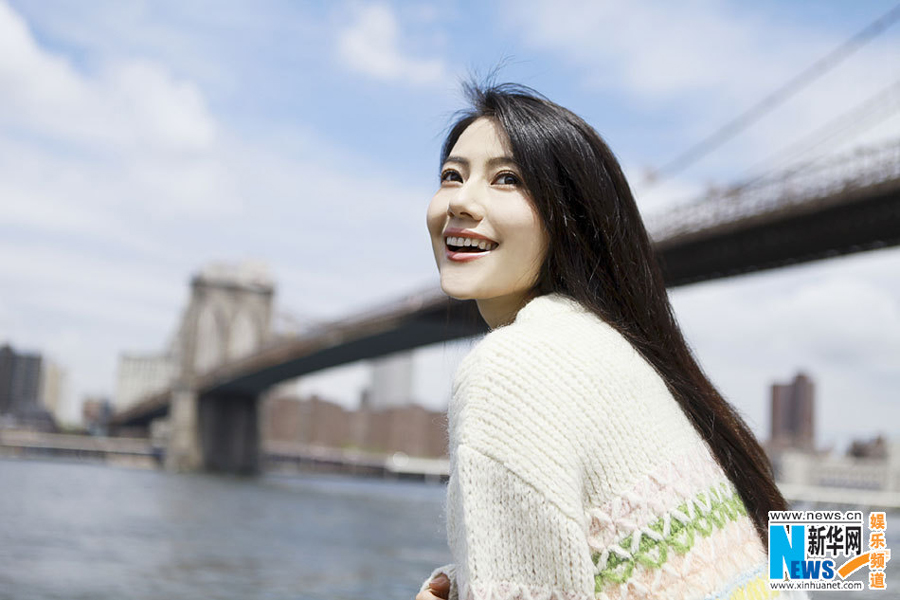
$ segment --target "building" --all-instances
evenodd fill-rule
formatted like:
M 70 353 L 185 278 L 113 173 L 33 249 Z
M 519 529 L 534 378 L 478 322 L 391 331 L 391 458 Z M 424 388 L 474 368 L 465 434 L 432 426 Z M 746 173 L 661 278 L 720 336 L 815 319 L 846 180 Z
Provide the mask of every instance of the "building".
M 447 455 L 448 440 L 447 435 L 447 413 L 430 411 L 417 404 L 409 404 L 405 406 L 390 407 L 382 410 L 360 413 L 366 422 L 365 433 L 362 444 L 365 448 L 384 453 L 402 452 L 410 456 L 425 457 L 442 457 Z
M 776 452 L 787 449 L 794 449 L 806 451 L 815 451 L 815 443 L 814 408 L 815 408 L 814 385 L 811 379 L 804 373 L 798 373 L 791 383 L 783 384 L 773 384 L 771 390 L 771 429 L 769 445 L 771 450 Z
M 412 352 L 399 352 L 372 360 L 372 376 L 369 391 L 365 398 L 366 408 L 376 411 L 393 407 L 405 406 L 412 402 L 412 379 L 413 371 Z
M 43 431 L 55 431 L 60 403 L 62 372 L 56 364 L 43 358 L 40 354 L 29 354 L 16 352 L 8 343 L 0 347 L 0 416 L 4 416 L 4 421 L 14 427 L 25 428 Z
M 91 435 L 106 435 L 108 422 L 112 414 L 112 405 L 106 398 L 98 397 L 86 397 L 82 404 L 82 419 L 85 426 Z
M 882 439 L 880 443 L 876 441 L 870 449 L 876 449 L 878 456 L 856 456 L 850 451 L 844 456 L 832 454 L 813 453 L 791 449 L 785 450 L 778 455 L 775 466 L 777 479 L 780 485 L 784 485 L 817 488 L 835 488 L 900 493 L 900 444 Z
M 30 412 L 40 408 L 41 364 L 41 356 L 36 354 L 19 354 L 8 344 L 0 347 L 0 414 L 19 415 Z
M 263 435 L 265 439 L 284 442 L 293 442 L 328 447 L 341 448 L 355 444 L 351 433 L 352 429 L 354 412 L 346 410 L 338 404 L 322 399 L 315 395 L 303 399 L 282 395 L 274 395 L 263 402 Z
M 56 422 L 62 421 L 63 400 L 65 379 L 65 372 L 58 364 L 53 361 L 43 357 L 41 371 L 39 390 L 39 398 L 42 405 L 53 417 Z
M 334 448 L 352 448 L 383 454 L 399 452 L 418 457 L 445 457 L 447 450 L 447 421 L 445 412 L 433 412 L 414 404 L 374 410 L 363 407 L 357 411 L 348 411 L 339 405 L 315 396 L 302 399 L 284 395 L 271 395 L 263 404 L 262 427 L 264 440 L 295 443 Z
M 870 440 L 853 440 L 847 452 L 848 457 L 864 459 L 887 459 L 889 454 L 889 446 L 886 438 L 882 435 L 878 435 Z
M 126 409 L 146 397 L 166 389 L 170 386 L 176 374 L 177 365 L 171 354 L 149 354 L 121 353 L 119 357 L 116 382 L 116 391 L 114 399 L 114 407 L 117 411 Z

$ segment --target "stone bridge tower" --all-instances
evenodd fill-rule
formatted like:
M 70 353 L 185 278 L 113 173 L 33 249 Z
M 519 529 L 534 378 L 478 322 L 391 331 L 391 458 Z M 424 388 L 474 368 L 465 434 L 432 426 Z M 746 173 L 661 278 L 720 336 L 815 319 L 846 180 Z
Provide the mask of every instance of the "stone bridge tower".
M 208 266 L 192 278 L 190 301 L 183 315 L 174 349 L 178 365 L 170 411 L 170 436 L 166 459 L 167 468 L 180 471 L 217 466 L 208 464 L 208 457 L 232 454 L 238 457 L 246 455 L 245 449 L 258 447 L 258 423 L 256 403 L 218 398 L 214 400 L 197 396 L 194 383 L 197 377 L 222 364 L 254 352 L 264 345 L 270 336 L 273 307 L 274 285 L 264 266 L 246 263 L 238 266 L 218 263 Z M 249 471 L 256 465 L 247 465 Z

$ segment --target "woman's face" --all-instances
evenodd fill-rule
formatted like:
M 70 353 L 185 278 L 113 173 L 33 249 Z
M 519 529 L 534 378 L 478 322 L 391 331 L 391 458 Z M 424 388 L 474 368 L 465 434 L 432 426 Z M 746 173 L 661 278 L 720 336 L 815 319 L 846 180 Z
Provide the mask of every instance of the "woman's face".
M 444 292 L 456 299 L 477 299 L 483 316 L 493 326 L 487 312 L 499 323 L 504 321 L 504 313 L 518 311 L 536 280 L 547 249 L 547 236 L 525 190 L 520 170 L 513 161 L 506 136 L 495 120 L 482 117 L 473 122 L 460 136 L 442 167 L 440 185 L 428 208 L 427 223 Z

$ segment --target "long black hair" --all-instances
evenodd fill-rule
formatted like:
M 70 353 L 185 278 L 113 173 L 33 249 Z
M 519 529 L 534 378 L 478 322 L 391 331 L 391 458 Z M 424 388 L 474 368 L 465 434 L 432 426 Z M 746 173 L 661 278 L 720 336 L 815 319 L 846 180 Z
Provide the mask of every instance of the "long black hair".
M 775 484 L 770 462 L 754 435 L 736 410 L 727 403 L 700 368 L 678 326 L 666 290 L 663 275 L 631 191 L 615 156 L 597 132 L 581 118 L 526 86 L 514 84 L 478 84 L 470 81 L 463 86 L 471 105 L 452 126 L 441 151 L 442 166 L 462 132 L 479 117 L 493 118 L 504 129 L 530 198 L 540 216 L 550 241 L 532 296 L 556 292 L 575 299 L 623 335 L 658 372 L 739 493 L 764 545 L 768 544 L 767 511 L 787 509 L 786 502 Z

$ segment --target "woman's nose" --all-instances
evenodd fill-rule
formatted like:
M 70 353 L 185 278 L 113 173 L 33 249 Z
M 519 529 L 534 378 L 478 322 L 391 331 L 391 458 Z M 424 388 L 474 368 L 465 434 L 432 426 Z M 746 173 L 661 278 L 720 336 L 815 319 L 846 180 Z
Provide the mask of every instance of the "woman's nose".
M 471 179 L 455 190 L 455 193 L 451 195 L 448 206 L 448 214 L 455 216 L 466 216 L 479 221 L 484 213 L 481 204 L 481 195 L 475 183 Z

